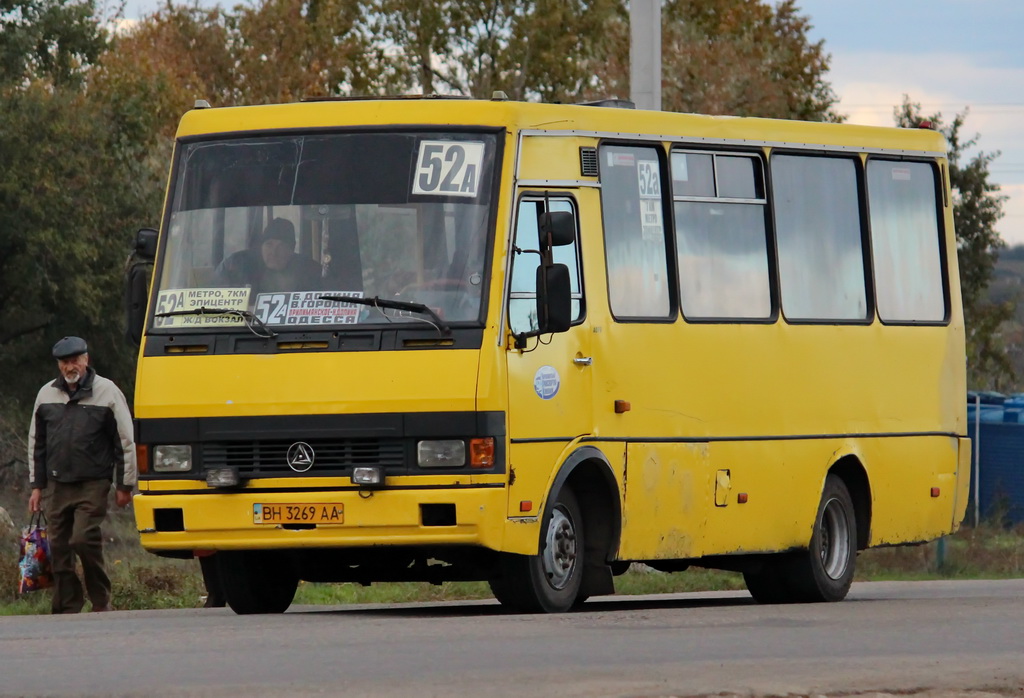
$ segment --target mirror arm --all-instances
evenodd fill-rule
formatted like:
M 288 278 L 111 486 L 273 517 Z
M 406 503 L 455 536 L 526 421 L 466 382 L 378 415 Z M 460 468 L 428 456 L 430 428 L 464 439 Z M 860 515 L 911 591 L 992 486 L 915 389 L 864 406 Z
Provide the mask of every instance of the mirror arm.
M 552 256 L 551 252 L 553 239 L 551 213 L 550 196 L 550 192 L 545 189 L 544 194 L 544 206 L 547 225 L 542 229 L 546 230 L 547 239 L 544 241 L 542 259 L 542 265 L 549 266 L 551 262 Z

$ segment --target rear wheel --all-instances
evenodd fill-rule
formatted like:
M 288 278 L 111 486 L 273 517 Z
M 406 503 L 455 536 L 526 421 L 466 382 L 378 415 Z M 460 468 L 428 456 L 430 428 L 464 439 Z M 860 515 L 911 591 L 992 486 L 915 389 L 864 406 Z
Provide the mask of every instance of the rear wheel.
M 784 603 L 792 601 L 787 586 L 784 561 L 779 560 L 773 560 L 764 564 L 763 568 L 756 572 L 745 572 L 743 576 L 748 590 L 753 598 L 760 604 L 771 604 Z
M 239 615 L 256 614 L 283 613 L 292 603 L 298 584 L 298 578 L 286 554 L 273 551 L 221 551 L 215 555 L 227 604 Z
M 822 602 L 842 600 L 847 595 L 854 576 L 857 547 L 855 514 L 852 499 L 844 482 L 837 475 L 829 475 L 826 480 L 809 549 L 803 552 L 781 556 L 765 563 L 760 571 L 743 574 L 748 589 L 758 603 Z
M 557 613 L 569 610 L 578 602 L 584 562 L 584 540 L 582 516 L 575 496 L 570 489 L 563 489 L 558 495 L 545 519 L 540 549 L 537 555 L 524 555 L 504 554 L 501 559 L 501 577 L 489 582 L 495 597 L 505 606 L 516 611 Z

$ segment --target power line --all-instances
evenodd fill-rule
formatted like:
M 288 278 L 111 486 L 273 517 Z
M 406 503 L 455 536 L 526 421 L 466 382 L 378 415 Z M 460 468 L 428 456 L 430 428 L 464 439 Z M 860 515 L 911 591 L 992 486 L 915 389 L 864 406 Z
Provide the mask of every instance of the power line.
M 1003 102 L 971 103 L 969 99 L 962 102 L 934 103 L 928 102 L 922 103 L 930 107 L 946 107 L 967 106 L 971 108 L 978 107 L 1024 107 L 1024 102 Z M 902 107 L 902 104 L 895 105 L 880 103 L 874 104 L 851 104 L 847 106 L 870 108 L 887 108 Z
M 1024 105 L 1006 105 L 1002 107 L 990 106 L 960 105 L 951 109 L 958 110 L 964 107 L 969 112 L 969 116 L 985 115 L 1006 116 L 1012 116 L 1024 112 Z M 848 105 L 840 102 L 835 105 L 839 110 L 853 110 L 875 114 L 891 114 L 900 108 L 896 106 L 874 105 Z M 944 111 L 941 107 L 929 106 L 928 108 L 922 108 L 922 114 L 933 110 Z

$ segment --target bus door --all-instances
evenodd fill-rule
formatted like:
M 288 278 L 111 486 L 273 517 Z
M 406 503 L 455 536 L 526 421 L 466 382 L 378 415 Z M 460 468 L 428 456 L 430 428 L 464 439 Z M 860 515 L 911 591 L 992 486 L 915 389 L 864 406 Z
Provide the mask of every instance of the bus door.
M 577 239 L 573 244 L 553 248 L 554 263 L 567 264 L 571 275 L 573 324 L 568 332 L 524 338 L 521 350 L 510 345 L 507 351 L 508 399 L 510 440 L 510 487 L 509 516 L 536 516 L 541 513 L 552 468 L 565 448 L 573 439 L 592 432 L 591 328 L 586 318 L 579 250 L 579 217 L 575 200 L 564 193 L 546 192 L 524 192 L 519 200 L 516 213 L 515 235 L 508 306 L 508 322 L 513 335 L 537 329 L 536 271 L 540 261 L 538 219 L 546 210 L 571 212 L 577 223 Z

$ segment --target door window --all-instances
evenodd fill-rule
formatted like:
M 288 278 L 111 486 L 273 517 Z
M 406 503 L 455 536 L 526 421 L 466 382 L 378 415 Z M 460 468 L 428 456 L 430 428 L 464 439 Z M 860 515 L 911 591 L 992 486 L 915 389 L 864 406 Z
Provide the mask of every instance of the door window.
M 516 334 L 538 330 L 536 300 L 536 271 L 540 263 L 539 216 L 549 210 L 571 212 L 576 217 L 572 200 L 565 198 L 530 198 L 520 200 L 516 226 L 515 245 L 518 251 L 514 253 L 512 269 L 509 311 L 510 329 Z M 584 309 L 578 251 L 578 234 L 577 241 L 572 244 L 553 248 L 553 261 L 557 264 L 564 264 L 568 267 L 571 281 L 573 324 L 583 318 Z

